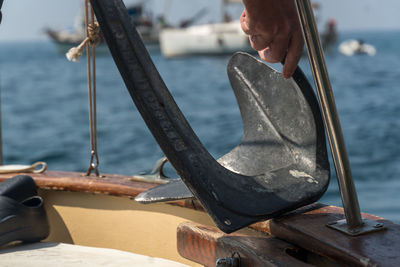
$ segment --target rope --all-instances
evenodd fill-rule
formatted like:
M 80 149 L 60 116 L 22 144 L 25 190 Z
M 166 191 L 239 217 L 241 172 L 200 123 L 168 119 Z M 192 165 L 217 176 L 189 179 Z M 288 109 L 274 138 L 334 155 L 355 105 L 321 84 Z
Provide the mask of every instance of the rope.
M 98 168 L 99 162 L 97 146 L 97 117 L 96 112 L 97 108 L 96 99 L 96 60 L 95 47 L 100 40 L 98 23 L 94 21 L 94 14 L 93 10 L 89 5 L 89 0 L 85 0 L 85 15 L 86 35 L 86 39 L 90 39 L 86 43 L 87 64 L 88 80 L 89 109 L 90 136 L 91 144 L 91 155 L 90 160 L 89 167 L 85 175 L 88 176 L 94 171 L 97 177 L 101 177 Z M 89 8 L 90 10 L 91 23 L 89 25 Z
M 0 166 L 0 174 L 17 173 L 25 172 L 26 173 L 42 173 L 47 170 L 47 164 L 44 162 L 35 162 L 34 164 L 30 165 L 4 165 Z
M 96 57 L 95 48 L 101 40 L 99 23 L 95 21 L 95 16 L 89 0 L 85 0 L 85 18 L 86 38 L 76 47 L 71 48 L 66 54 L 67 60 L 74 62 L 78 62 L 83 53 L 84 48 L 86 48 L 87 62 L 88 89 L 89 107 L 90 141 L 90 161 L 86 176 L 89 176 L 93 171 L 97 177 L 101 177 L 98 169 L 99 163 L 97 144 L 97 117 L 96 112 L 97 108 L 96 97 Z
M 101 40 L 100 35 L 100 30 L 98 22 L 93 22 L 87 26 L 87 37 L 76 47 L 72 47 L 66 54 L 67 59 L 70 61 L 75 62 L 79 62 L 80 58 L 82 55 L 84 49 L 89 43 L 89 46 L 96 46 L 100 41 Z
M 96 99 L 96 63 L 95 48 L 99 43 L 101 41 L 99 24 L 95 20 L 94 12 L 90 5 L 89 0 L 85 0 L 85 18 L 86 38 L 76 47 L 71 48 L 66 54 L 67 59 L 73 62 L 78 62 L 83 52 L 84 48 L 86 48 L 87 62 L 88 89 L 89 107 L 90 140 L 90 160 L 89 167 L 85 175 L 88 176 L 94 171 L 96 176 L 100 176 L 98 169 L 99 162 L 97 146 L 97 117 L 96 112 L 97 108 Z M 88 15 L 90 10 L 90 16 Z

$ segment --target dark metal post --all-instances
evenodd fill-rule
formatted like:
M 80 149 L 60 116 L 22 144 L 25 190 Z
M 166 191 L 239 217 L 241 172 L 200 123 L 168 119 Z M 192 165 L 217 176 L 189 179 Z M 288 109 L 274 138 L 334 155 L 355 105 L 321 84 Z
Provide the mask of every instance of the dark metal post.
M 1 92 L 1 73 L 0 75 L 0 165 L 3 165 L 3 145 L 2 128 L 2 106 L 1 101 L 2 103 Z M 1 0 L 0 0 L 0 4 L 1 4 Z M 1 9 L 1 5 L 0 7 Z
M 3 161 L 2 146 L 2 129 L 1 125 L 2 127 L 1 112 L 1 90 L 0 91 L 0 165 L 3 165 Z M 2 20 L 2 14 L 1 10 L 3 2 L 3 0 L 0 0 L 0 24 Z M 1 78 L 0 81 L 1 83 Z M 1 86 L 0 88 L 1 89 Z
M 310 0 L 295 0 L 303 33 L 305 40 L 310 63 L 321 107 L 323 117 L 327 133 L 338 180 L 342 200 L 348 228 L 352 229 L 360 227 L 363 223 L 361 217 L 359 205 L 348 158 L 346 150 L 343 136 L 334 98 L 320 43 L 312 8 Z
M 2 6 L 4 0 L 0 0 L 0 24 L 2 20 L 2 14 L 1 10 Z

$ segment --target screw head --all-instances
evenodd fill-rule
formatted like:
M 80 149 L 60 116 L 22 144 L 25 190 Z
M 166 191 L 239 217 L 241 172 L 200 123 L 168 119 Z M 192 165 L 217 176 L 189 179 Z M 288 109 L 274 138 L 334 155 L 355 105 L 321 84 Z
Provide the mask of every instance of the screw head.
M 352 234 L 356 234 L 360 232 L 360 229 L 353 229 L 349 230 Z

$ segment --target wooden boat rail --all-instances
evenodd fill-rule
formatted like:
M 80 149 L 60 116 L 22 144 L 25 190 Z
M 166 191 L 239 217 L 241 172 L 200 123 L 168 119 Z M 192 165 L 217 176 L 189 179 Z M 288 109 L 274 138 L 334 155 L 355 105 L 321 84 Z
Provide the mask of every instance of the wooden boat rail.
M 158 183 L 140 181 L 131 176 L 127 176 L 114 174 L 103 174 L 102 179 L 93 175 L 87 176 L 82 173 L 76 172 L 54 171 L 47 171 L 41 174 L 25 173 L 27 174 L 21 173 L 21 175 L 30 175 L 34 180 L 39 189 L 76 192 L 80 192 L 98 194 L 109 195 L 134 199 L 139 194 L 149 189 L 159 185 Z M 195 200 L 185 200 L 183 201 L 177 201 L 170 204 L 198 210 L 204 210 L 200 203 Z M 12 174 L 0 174 L 0 182 L 19 174 L 14 173 Z
M 181 224 L 177 230 L 178 250 L 183 257 L 207 266 L 212 266 L 219 257 L 228 257 L 234 252 L 238 252 L 247 263 L 251 262 L 252 264 L 242 266 L 264 266 L 265 260 L 269 257 L 273 258 L 275 262 L 273 266 L 288 266 L 287 262 L 297 260 L 287 254 L 296 250 L 296 257 L 306 257 L 308 262 L 310 258 L 324 259 L 329 262 L 349 266 L 396 266 L 400 261 L 400 255 L 396 252 L 400 251 L 400 225 L 394 223 L 377 216 L 366 214 L 362 214 L 364 218 L 385 224 L 386 230 L 355 237 L 348 236 L 326 226 L 327 224 L 344 218 L 343 209 L 336 207 L 315 203 L 292 212 L 278 218 L 254 224 L 248 228 L 258 231 L 257 235 L 250 235 L 241 233 L 225 234 L 215 228 L 189 223 Z M 158 184 L 135 181 L 134 177 L 119 175 L 107 175 L 103 178 L 88 177 L 76 172 L 47 171 L 42 174 L 31 174 L 39 188 L 44 190 L 82 192 L 131 198 Z M 197 210 L 203 210 L 200 203 L 195 200 L 177 201 L 169 204 Z M 10 178 L 16 174 L 0 174 L 0 181 Z M 298 263 L 304 266 L 311 266 L 301 262 L 297 259 Z

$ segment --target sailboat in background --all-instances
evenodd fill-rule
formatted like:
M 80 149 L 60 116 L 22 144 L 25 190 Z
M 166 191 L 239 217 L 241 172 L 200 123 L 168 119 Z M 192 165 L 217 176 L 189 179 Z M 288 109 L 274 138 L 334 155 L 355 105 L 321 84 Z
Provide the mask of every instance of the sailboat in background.
M 164 25 L 163 21 L 159 19 L 155 22 L 151 16 L 145 12 L 145 2 L 143 1 L 127 7 L 129 14 L 132 18 L 137 29 L 141 36 L 144 43 L 149 50 L 159 49 L 159 31 Z M 49 28 L 45 29 L 45 32 L 49 37 L 57 46 L 59 53 L 66 53 L 71 47 L 79 45 L 86 37 L 84 12 L 82 8 L 76 17 L 72 28 L 57 30 Z M 108 50 L 103 37 L 100 35 L 101 40 L 99 45 L 97 47 L 97 53 L 107 52 Z
M 231 54 L 237 51 L 253 52 L 247 36 L 241 31 L 240 21 L 236 20 L 232 21 L 226 11 L 227 5 L 234 4 L 242 4 L 242 0 L 222 0 L 221 4 L 222 6 L 221 10 L 222 22 L 176 28 L 165 28 L 160 31 L 160 48 L 163 56 L 170 58 L 173 57 L 180 57 L 192 55 L 214 55 Z

